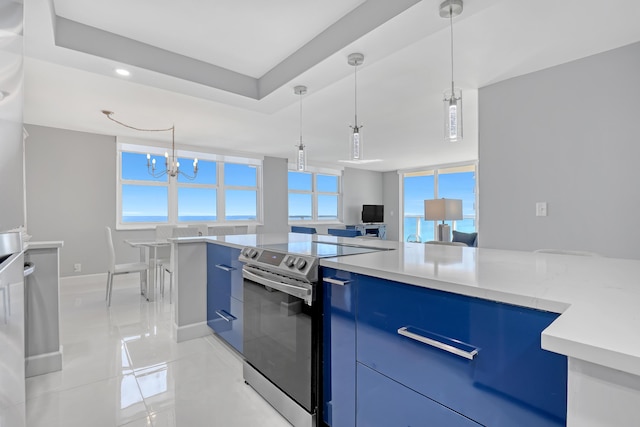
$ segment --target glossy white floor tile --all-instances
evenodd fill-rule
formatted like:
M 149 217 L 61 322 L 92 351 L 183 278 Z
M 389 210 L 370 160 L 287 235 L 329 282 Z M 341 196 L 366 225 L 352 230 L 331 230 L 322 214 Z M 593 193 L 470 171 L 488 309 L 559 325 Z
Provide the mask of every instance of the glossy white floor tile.
M 172 331 L 172 308 L 167 299 L 149 303 L 139 295 L 139 286 L 135 278 L 116 277 L 110 308 L 106 308 L 104 283 L 88 282 L 61 286 L 61 339 L 63 347 L 63 370 L 27 379 L 27 398 L 26 407 L 28 427 L 122 426 L 135 427 L 260 426 L 272 427 L 291 426 L 251 388 L 243 382 L 241 360 L 213 336 L 177 343 Z

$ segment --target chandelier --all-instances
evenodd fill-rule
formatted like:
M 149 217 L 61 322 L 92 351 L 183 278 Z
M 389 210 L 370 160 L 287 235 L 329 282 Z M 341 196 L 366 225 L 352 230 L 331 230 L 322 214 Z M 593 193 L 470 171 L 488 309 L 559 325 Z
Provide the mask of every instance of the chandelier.
M 176 156 L 175 144 L 175 140 L 174 136 L 175 132 L 175 126 L 164 129 L 148 129 L 138 128 L 121 122 L 113 118 L 114 111 L 102 110 L 102 113 L 106 115 L 108 119 L 122 126 L 135 130 L 145 132 L 161 132 L 170 131 L 172 138 L 172 146 L 171 157 L 168 152 L 165 152 L 165 169 L 156 171 L 156 159 L 151 159 L 151 155 L 147 152 L 147 170 L 149 174 L 155 178 L 158 178 L 167 175 L 171 177 L 177 177 L 179 174 L 190 180 L 194 180 L 196 178 L 198 170 L 198 159 L 195 157 L 193 164 L 193 175 L 189 175 L 180 169 L 180 164 Z
M 354 67 L 354 111 L 355 109 L 354 125 L 349 127 L 352 129 L 349 144 L 349 159 L 353 161 L 358 161 L 363 159 L 363 145 L 361 129 L 363 125 L 358 125 L 357 106 L 357 67 L 363 63 L 364 59 L 364 55 L 360 53 L 353 53 L 348 56 L 348 64 Z

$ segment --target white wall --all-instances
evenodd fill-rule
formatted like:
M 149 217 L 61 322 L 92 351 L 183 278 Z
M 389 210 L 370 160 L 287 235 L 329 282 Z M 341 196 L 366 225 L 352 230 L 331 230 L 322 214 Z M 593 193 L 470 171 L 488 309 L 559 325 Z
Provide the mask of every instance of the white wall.
M 541 248 L 557 248 L 594 251 L 607 256 L 639 259 L 640 255 L 640 229 L 638 222 L 640 211 L 640 197 L 638 172 L 640 123 L 640 43 L 631 45 L 485 87 L 479 91 L 479 213 L 480 246 L 485 247 L 525 250 Z M 535 217 L 535 204 L 542 201 L 548 202 L 548 217 Z
M 263 205 L 264 223 L 261 232 L 266 233 L 289 232 L 288 217 L 288 160 L 283 158 L 265 157 L 263 164 Z
M 0 17 L 0 30 L 2 34 L 2 42 L 0 48 L 0 89 L 5 97 L 0 101 L 0 196 L 1 200 L 0 217 L 0 231 L 4 231 L 24 225 L 23 166 L 23 60 L 22 35 L 23 4 L 11 2 L 3 5 Z

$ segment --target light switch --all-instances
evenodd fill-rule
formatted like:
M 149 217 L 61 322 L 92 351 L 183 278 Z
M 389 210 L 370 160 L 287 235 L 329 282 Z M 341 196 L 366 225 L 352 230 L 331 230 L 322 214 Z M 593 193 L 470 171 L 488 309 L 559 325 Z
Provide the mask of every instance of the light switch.
M 536 216 L 547 216 L 547 202 L 537 202 L 536 205 Z

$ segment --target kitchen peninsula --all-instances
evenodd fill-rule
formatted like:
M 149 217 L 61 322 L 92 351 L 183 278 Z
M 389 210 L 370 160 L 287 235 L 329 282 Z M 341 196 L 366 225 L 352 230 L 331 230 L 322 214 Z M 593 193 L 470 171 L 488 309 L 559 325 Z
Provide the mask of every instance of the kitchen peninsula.
M 640 315 L 637 305 L 640 296 L 640 261 L 486 249 L 417 244 L 374 240 L 356 240 L 325 235 L 277 234 L 206 237 L 177 239 L 174 246 L 176 267 L 175 277 L 177 294 L 175 324 L 176 336 L 179 341 L 212 333 L 206 324 L 207 243 L 237 248 L 292 242 L 324 241 L 337 243 L 344 242 L 395 249 L 343 257 L 320 259 L 320 267 L 401 283 L 426 290 L 431 290 L 561 314 L 541 334 L 542 348 L 568 357 L 567 426 L 611 425 L 639 425 L 640 417 L 636 409 L 640 404 Z

